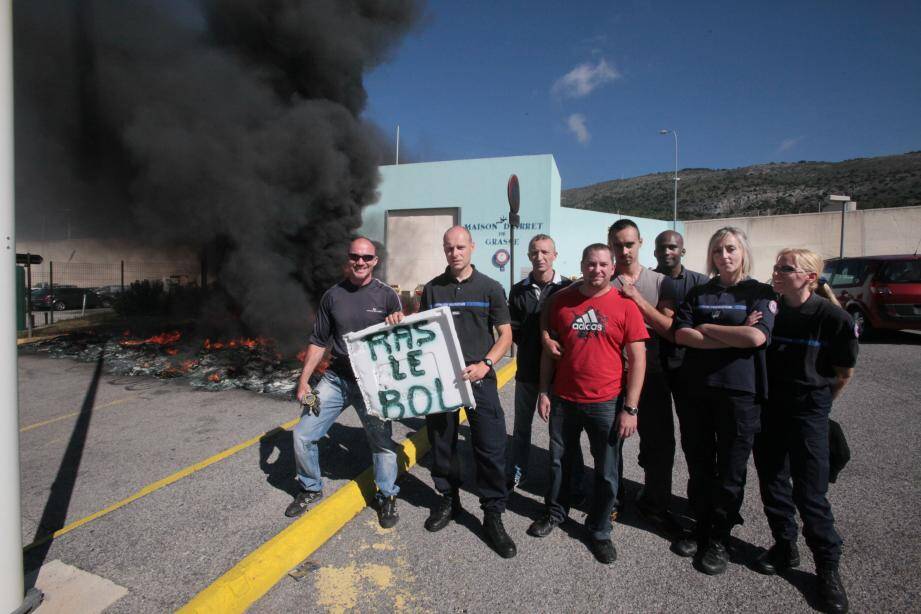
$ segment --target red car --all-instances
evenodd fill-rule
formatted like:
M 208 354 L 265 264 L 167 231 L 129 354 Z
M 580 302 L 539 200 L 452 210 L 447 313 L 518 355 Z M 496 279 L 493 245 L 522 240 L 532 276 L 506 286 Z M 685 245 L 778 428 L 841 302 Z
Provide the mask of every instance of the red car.
M 906 329 L 921 330 L 921 255 L 908 255 L 848 257 L 827 260 L 823 274 L 841 304 L 852 316 L 858 329 L 859 336 L 864 337 L 876 330 L 902 330 Z

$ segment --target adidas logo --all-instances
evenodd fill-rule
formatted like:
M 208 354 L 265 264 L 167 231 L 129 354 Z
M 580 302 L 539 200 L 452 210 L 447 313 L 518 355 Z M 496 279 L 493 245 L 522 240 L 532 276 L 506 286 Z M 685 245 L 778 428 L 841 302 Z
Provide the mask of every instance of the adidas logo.
M 604 325 L 599 320 L 593 307 L 584 314 L 575 319 L 572 324 L 572 329 L 579 331 L 592 331 L 599 332 L 604 331 Z

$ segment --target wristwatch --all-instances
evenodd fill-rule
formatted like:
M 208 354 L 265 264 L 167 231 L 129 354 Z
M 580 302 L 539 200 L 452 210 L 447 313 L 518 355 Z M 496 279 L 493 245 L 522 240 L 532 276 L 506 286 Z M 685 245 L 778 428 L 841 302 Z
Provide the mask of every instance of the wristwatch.
M 636 416 L 638 413 L 639 409 L 636 407 L 632 407 L 628 405 L 624 404 L 623 409 L 625 412 L 632 416 Z
M 491 371 L 494 367 L 494 364 L 492 360 L 487 357 L 482 362 L 487 365 L 487 366 Z

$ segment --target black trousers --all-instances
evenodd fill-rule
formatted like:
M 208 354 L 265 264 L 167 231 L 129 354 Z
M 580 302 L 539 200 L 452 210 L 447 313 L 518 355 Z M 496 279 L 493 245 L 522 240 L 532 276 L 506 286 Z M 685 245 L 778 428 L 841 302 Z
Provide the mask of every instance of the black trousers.
M 829 414 L 831 407 L 831 394 L 828 388 L 818 390 L 773 392 L 762 418 L 762 432 L 755 438 L 754 459 L 759 478 L 762 502 L 774 540 L 796 541 L 797 537 L 795 511 L 799 510 L 803 523 L 803 533 L 808 546 L 812 551 L 818 567 L 837 564 L 840 558 L 842 541 L 835 529 L 832 511 L 826 496 L 829 476 Z
M 620 397 L 605 402 L 591 403 L 577 403 L 554 396 L 552 400 L 549 431 L 550 437 L 550 476 L 545 502 L 548 512 L 555 520 L 562 522 L 567 517 L 573 488 L 572 480 L 574 463 L 582 462 L 580 438 L 583 429 L 587 434 L 594 463 L 594 484 L 592 501 L 586 521 L 586 526 L 593 539 L 602 540 L 610 538 L 612 528 L 611 513 L 617 505 L 619 474 L 619 462 L 623 441 L 618 437 L 616 416 L 620 405 Z
M 657 367 L 647 371 L 639 403 L 638 425 L 639 445 L 638 463 L 644 470 L 645 476 L 643 490 L 638 504 L 649 510 L 660 513 L 667 511 L 670 503 L 672 488 L 672 476 L 676 444 L 674 434 L 674 424 L 671 393 L 666 374 Z
M 472 384 L 476 408 L 467 412 L 471 430 L 476 480 L 482 510 L 490 512 L 504 513 L 507 496 L 505 470 L 506 458 L 506 429 L 504 413 L 499 399 L 495 374 L 491 372 L 488 377 Z M 457 412 L 426 415 L 427 430 L 432 452 L 432 475 L 435 488 L 440 494 L 447 494 L 460 488 L 462 482 L 457 452 L 459 419 Z
M 700 539 L 714 538 L 720 540 L 728 539 L 732 527 L 743 522 L 739 513 L 743 500 L 748 458 L 751 453 L 755 435 L 760 429 L 761 407 L 753 393 L 709 387 L 698 387 L 688 391 L 687 397 L 689 442 L 687 448 L 690 479 L 690 488 L 694 493 L 694 510 Z

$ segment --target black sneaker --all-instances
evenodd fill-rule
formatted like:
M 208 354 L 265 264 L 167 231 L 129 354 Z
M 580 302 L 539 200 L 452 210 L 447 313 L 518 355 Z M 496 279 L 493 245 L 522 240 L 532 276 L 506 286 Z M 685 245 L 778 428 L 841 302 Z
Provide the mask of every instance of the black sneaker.
M 610 539 L 602 540 L 590 539 L 589 544 L 590 550 L 598 561 L 603 564 L 609 565 L 615 562 L 617 558 L 617 554 L 616 549 Z
M 424 524 L 427 531 L 436 532 L 446 527 L 448 523 L 460 513 L 462 510 L 458 492 L 454 492 L 441 496 L 438 502 L 432 509 L 429 516 Z
M 399 515 L 396 508 L 396 496 L 383 497 L 379 502 L 377 509 L 379 524 L 382 528 L 391 528 L 396 525 L 399 519 Z
M 322 491 L 300 491 L 296 496 L 293 502 L 286 508 L 285 513 L 286 517 L 296 517 L 302 514 L 314 503 L 322 497 Z
M 527 533 L 532 536 L 541 538 L 545 537 L 551 533 L 555 527 L 562 523 L 551 516 L 548 512 L 540 518 L 532 523 L 527 530 Z
M 753 565 L 754 570 L 765 575 L 774 575 L 779 572 L 798 567 L 800 563 L 800 559 L 798 549 L 795 542 L 784 540 L 777 542 L 773 545 L 757 559 Z
M 702 571 L 709 575 L 718 575 L 725 572 L 729 561 L 729 554 L 724 544 L 719 540 L 715 539 L 711 539 L 708 543 L 700 559 L 699 564 Z
M 837 567 L 821 567 L 817 571 L 821 610 L 825 612 L 840 614 L 846 613 L 849 609 L 849 605 L 847 596 L 839 575 Z

